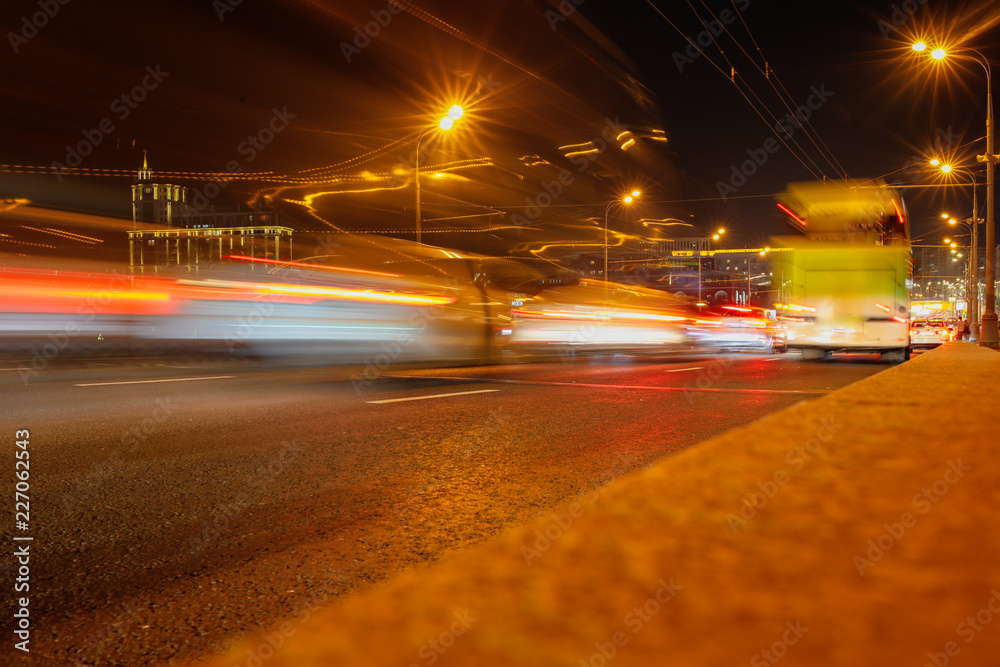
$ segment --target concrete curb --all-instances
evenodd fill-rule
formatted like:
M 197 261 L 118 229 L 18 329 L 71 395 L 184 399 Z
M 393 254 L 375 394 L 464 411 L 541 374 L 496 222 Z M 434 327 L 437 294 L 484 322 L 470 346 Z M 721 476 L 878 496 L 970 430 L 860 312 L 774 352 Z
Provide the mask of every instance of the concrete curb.
M 421 571 L 404 575 L 371 591 L 246 640 L 228 654 L 208 661 L 212 666 L 401 665 L 722 665 L 896 665 L 995 664 L 1000 651 L 1000 426 L 1000 354 L 955 342 L 811 402 L 802 403 L 709 441 L 565 505 L 549 517 Z

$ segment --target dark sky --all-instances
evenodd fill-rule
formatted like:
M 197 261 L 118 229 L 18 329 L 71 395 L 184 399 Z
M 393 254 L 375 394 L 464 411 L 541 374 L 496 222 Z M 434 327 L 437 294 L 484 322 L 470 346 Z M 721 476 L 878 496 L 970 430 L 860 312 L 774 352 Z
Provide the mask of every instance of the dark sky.
M 921 166 L 925 159 L 943 148 L 985 178 L 973 155 L 984 152 L 986 79 L 981 66 L 969 62 L 946 66 L 917 57 L 908 47 L 917 38 L 933 44 L 935 33 L 948 45 L 978 48 L 988 57 L 997 56 L 999 2 L 906 3 L 908 13 L 901 2 L 772 3 L 753 0 L 654 3 L 670 20 L 660 17 L 648 2 L 634 2 L 639 20 L 625 20 L 623 12 L 597 17 L 608 4 L 590 3 L 580 7 L 608 27 L 608 33 L 640 63 L 645 79 L 659 96 L 665 125 L 670 129 L 677 162 L 684 175 L 687 196 L 719 197 L 719 182 L 732 184 L 732 165 L 740 165 L 772 138 L 773 117 L 783 118 L 788 111 L 777 93 L 802 105 L 818 87 L 830 94 L 827 102 L 810 113 L 809 126 L 792 134 L 796 144 L 779 148 L 732 196 L 737 197 L 779 192 L 787 182 L 822 177 L 885 178 L 908 186 L 943 182 Z M 970 193 L 907 188 L 904 193 L 922 236 L 927 224 L 942 207 L 971 206 Z M 755 228 L 781 232 L 781 225 L 774 226 L 773 199 L 765 197 L 759 207 L 751 199 L 707 204 L 708 211 L 725 212 Z M 708 40 L 703 22 L 734 5 L 742 9 L 738 18 L 733 11 L 724 31 L 689 62 L 686 38 Z M 731 67 L 736 69 L 735 83 L 730 79 Z
M 203 194 L 213 173 L 236 167 L 242 178 L 229 182 L 209 205 L 266 204 L 279 207 L 290 225 L 310 229 L 382 230 L 404 237 L 414 229 L 413 159 L 416 140 L 423 130 L 421 178 L 425 242 L 501 255 L 534 251 L 551 256 L 582 250 L 599 241 L 605 211 L 622 233 L 655 235 L 638 218 L 686 220 L 695 227 L 653 228 L 660 237 L 696 234 L 724 224 L 734 245 L 757 245 L 789 229 L 774 212 L 773 197 L 787 182 L 826 177 L 886 177 L 912 186 L 940 180 L 916 167 L 941 141 L 970 166 L 983 150 L 985 82 L 979 65 L 930 63 L 907 51 L 912 36 L 938 33 L 949 43 L 997 55 L 997 2 L 904 3 L 882 2 L 778 3 L 755 0 L 501 1 L 471 4 L 437 0 L 400 3 L 318 0 L 173 1 L 149 3 L 74 0 L 45 17 L 37 1 L 11 0 L 1 9 L 0 123 L 0 194 L 67 208 L 129 215 L 128 186 L 146 148 L 157 180 L 179 182 Z M 924 226 L 937 210 L 962 203 L 962 191 L 907 189 L 912 216 Z M 783 100 L 813 107 L 806 128 L 794 128 L 787 146 L 777 144 L 773 118 L 787 115 Z M 456 101 L 469 110 L 451 132 L 428 129 Z M 606 205 L 632 186 L 644 194 L 630 209 Z M 81 143 L 88 154 L 61 180 L 50 171 L 70 162 Z M 589 144 L 604 150 L 572 159 L 568 145 Z M 684 34 L 704 45 L 701 54 L 688 47 Z M 142 101 L 125 98 L 137 89 Z

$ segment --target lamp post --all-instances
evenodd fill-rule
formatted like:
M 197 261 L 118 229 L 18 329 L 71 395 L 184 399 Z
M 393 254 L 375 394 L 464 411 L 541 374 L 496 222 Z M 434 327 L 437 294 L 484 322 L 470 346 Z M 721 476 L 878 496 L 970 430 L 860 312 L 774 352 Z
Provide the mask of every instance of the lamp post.
M 629 194 L 617 199 L 613 200 L 606 205 L 605 215 L 604 238 L 604 273 L 605 299 L 607 296 L 609 278 L 608 271 L 608 224 L 610 208 L 615 204 L 624 205 L 629 204 L 642 193 L 637 190 L 633 190 Z
M 974 199 L 973 216 L 969 221 L 958 221 L 943 212 L 942 218 L 948 218 L 948 223 L 953 226 L 962 224 L 970 228 L 970 255 L 967 266 L 968 268 L 966 277 L 967 283 L 968 311 L 970 315 L 969 321 L 970 329 L 970 340 L 978 343 L 979 306 L 978 293 L 978 244 L 977 227 L 979 220 L 977 216 L 977 209 Z
M 698 253 L 698 302 L 702 303 L 702 255 L 703 253 L 699 248 Z M 719 228 L 717 232 L 710 237 L 710 240 L 719 240 L 726 230 L 723 228 Z M 749 259 L 748 261 L 748 275 L 749 273 Z M 749 299 L 749 290 L 748 292 L 748 301 Z
M 968 281 L 972 266 L 972 258 L 964 258 L 961 253 L 957 253 L 955 257 L 951 258 L 953 263 L 960 263 L 964 265 L 964 270 L 966 277 L 966 291 L 967 299 L 969 294 L 968 287 Z M 974 333 L 974 328 L 970 323 L 970 341 Z M 957 332 L 956 340 L 961 340 L 961 331 Z M 976 342 L 973 339 L 972 342 Z M 968 318 L 966 320 L 968 323 Z
M 986 73 L 987 89 L 986 148 L 985 155 L 977 156 L 978 161 L 986 163 L 987 184 L 987 201 L 985 249 L 986 255 L 985 267 L 986 275 L 984 294 L 985 307 L 982 319 L 979 340 L 980 346 L 998 348 L 997 315 L 995 309 L 995 280 L 996 274 L 995 261 L 994 170 L 996 157 L 994 153 L 994 123 L 992 103 L 991 71 L 988 59 L 976 49 L 963 49 L 963 51 L 975 54 L 975 56 L 960 54 L 951 57 L 973 60 L 981 65 Z M 931 52 L 931 57 L 940 62 L 950 55 L 942 48 L 938 48 Z M 912 45 L 913 51 L 922 52 L 928 48 L 925 43 L 920 42 Z
M 747 306 L 750 306 L 750 299 L 751 279 L 749 267 L 749 257 L 748 259 L 748 281 Z M 782 281 L 778 291 L 779 295 L 779 302 L 784 302 L 781 294 L 784 287 L 783 276 L 782 272 L 780 279 Z M 766 247 L 758 253 L 762 257 L 766 257 L 771 250 L 770 247 Z
M 439 122 L 437 126 L 425 128 L 418 136 L 416 143 L 416 152 L 414 172 L 415 190 L 416 195 L 415 212 L 416 217 L 415 226 L 417 243 L 421 243 L 421 196 L 419 170 L 420 168 L 420 144 L 426 133 L 436 128 L 446 131 L 451 129 L 455 122 L 462 116 L 464 111 L 462 107 L 458 105 L 454 105 L 449 110 L 447 114 Z
M 942 218 L 948 219 L 949 224 L 953 226 L 959 224 L 966 225 L 970 230 L 970 251 L 969 273 L 967 277 L 967 293 L 969 304 L 969 310 L 973 315 L 970 324 L 970 340 L 978 342 L 979 336 L 978 259 L 978 225 L 980 221 L 978 217 L 978 209 L 977 182 L 974 174 L 971 170 L 957 168 L 947 163 L 942 164 L 940 160 L 932 159 L 931 164 L 939 167 L 942 172 L 946 174 L 958 172 L 968 175 L 973 186 L 973 214 L 971 219 L 958 221 L 944 212 Z

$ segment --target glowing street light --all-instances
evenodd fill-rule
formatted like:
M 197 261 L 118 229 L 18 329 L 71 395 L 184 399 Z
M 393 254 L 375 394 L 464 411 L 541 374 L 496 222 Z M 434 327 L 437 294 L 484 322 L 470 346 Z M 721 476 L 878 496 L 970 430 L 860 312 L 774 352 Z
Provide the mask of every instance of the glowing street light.
M 419 133 L 416 143 L 416 154 L 414 171 L 414 175 L 416 198 L 415 210 L 416 220 L 416 239 L 417 243 L 421 243 L 421 202 L 420 179 L 419 171 L 420 167 L 420 144 L 426 133 L 434 129 L 433 127 L 429 127 Z M 461 118 L 464 112 L 463 108 L 457 104 L 451 107 L 446 115 L 442 117 L 437 126 L 441 131 L 447 131 L 451 129 L 456 121 Z
M 702 301 L 702 252 L 700 249 L 698 252 L 698 302 Z M 710 239 L 718 241 L 726 232 L 725 228 L 719 228 L 716 233 L 711 236 Z M 749 261 L 748 263 L 748 275 L 749 273 Z M 749 291 L 748 293 L 748 300 L 749 298 Z
M 442 118 L 439 123 L 440 130 L 449 130 L 453 126 L 454 122 L 461 118 L 465 110 L 460 105 L 453 105 L 450 109 L 447 115 Z
M 960 221 L 946 213 L 942 213 L 941 217 L 947 220 L 949 226 L 956 226 L 960 223 L 970 228 L 970 258 L 967 263 L 966 290 L 968 300 L 967 317 L 970 327 L 970 341 L 975 342 L 979 341 L 980 333 L 978 328 L 979 318 L 978 256 L 978 205 L 977 184 L 975 175 L 972 171 L 960 168 L 952 169 L 950 165 L 940 166 L 941 171 L 945 173 L 961 173 L 969 176 L 973 189 L 973 211 L 972 218 Z M 953 254 L 957 245 L 949 239 L 945 239 L 945 244 L 951 244 Z M 932 164 L 940 161 L 932 160 Z
M 989 60 L 977 49 L 963 49 L 959 54 L 947 54 L 943 48 L 937 48 L 930 53 L 931 57 L 942 62 L 946 57 L 964 59 L 976 61 L 983 67 L 986 74 L 987 91 L 986 146 L 985 154 L 976 157 L 981 162 L 986 162 L 987 190 L 986 235 L 985 242 L 986 259 L 985 266 L 986 274 L 984 296 L 985 304 L 979 341 L 979 345 L 996 349 L 1000 346 L 998 339 L 995 289 L 996 276 L 995 259 L 995 218 L 994 211 L 995 165 L 997 158 L 994 152 L 994 119 L 992 101 L 992 80 Z M 913 50 L 919 52 L 925 51 L 927 47 L 926 43 L 920 42 L 912 45 Z M 977 256 L 972 264 L 979 265 Z M 974 273 L 979 274 L 977 265 Z
M 626 205 L 631 203 L 641 195 L 640 191 L 636 190 L 632 190 L 629 194 L 609 202 L 606 208 L 605 213 L 604 240 L 604 273 L 605 299 L 607 296 L 607 288 L 609 279 L 608 270 L 608 218 L 610 209 L 614 204 Z

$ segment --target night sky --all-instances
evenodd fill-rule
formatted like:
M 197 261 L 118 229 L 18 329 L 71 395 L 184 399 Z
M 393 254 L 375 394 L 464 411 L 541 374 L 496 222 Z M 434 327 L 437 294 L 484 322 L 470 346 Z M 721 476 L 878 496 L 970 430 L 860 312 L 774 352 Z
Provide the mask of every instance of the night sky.
M 421 181 L 425 242 L 502 256 L 538 254 L 554 258 L 585 249 L 600 240 L 605 211 L 624 241 L 698 235 L 722 225 L 730 229 L 727 244 L 753 247 L 791 229 L 774 210 L 774 197 L 788 182 L 821 178 L 885 178 L 908 186 L 942 182 L 920 164 L 943 149 L 971 169 L 984 149 L 986 77 L 977 63 L 938 63 L 913 55 L 908 46 L 917 37 L 996 56 L 1000 2 L 885 2 L 767 3 L 762 0 L 583 2 L 367 2 L 232 0 L 140 3 L 105 0 L 15 0 L 0 9 L 4 39 L 0 96 L 0 197 L 24 197 L 43 205 L 129 217 L 129 189 L 146 149 L 156 181 L 186 184 L 208 207 L 273 206 L 297 229 L 371 231 L 412 239 L 414 224 L 413 156 L 421 134 Z M 918 237 L 929 236 L 938 210 L 972 208 L 967 189 L 908 188 L 905 193 Z M 772 127 L 788 113 L 787 100 L 809 109 L 809 121 L 780 146 Z M 467 110 L 450 132 L 435 129 L 437 120 L 456 102 Z M 608 204 L 633 187 L 644 193 L 630 208 Z M 642 219 L 685 221 L 691 226 L 641 226 Z M 214 191 L 221 172 L 236 176 Z

